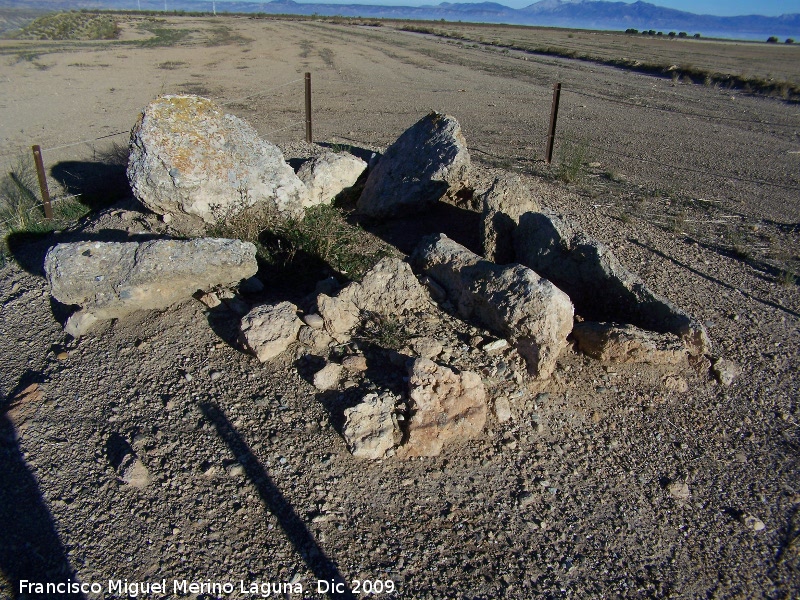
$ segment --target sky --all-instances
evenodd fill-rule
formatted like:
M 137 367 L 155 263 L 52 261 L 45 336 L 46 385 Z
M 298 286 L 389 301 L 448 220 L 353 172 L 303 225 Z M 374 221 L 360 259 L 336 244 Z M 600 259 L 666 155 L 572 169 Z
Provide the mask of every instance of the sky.
M 768 16 L 775 16 L 791 13 L 800 13 L 800 0 L 648 0 L 643 0 L 652 4 L 698 14 L 709 14 L 719 16 L 732 16 L 758 14 Z M 310 2 L 333 3 L 351 3 L 385 5 L 405 5 L 409 6 L 426 5 L 435 5 L 443 1 L 456 2 L 479 2 L 487 0 L 296 0 L 302 3 Z M 521 8 L 529 5 L 538 0 L 489 0 L 514 8 Z M 620 0 L 630 4 L 636 0 Z

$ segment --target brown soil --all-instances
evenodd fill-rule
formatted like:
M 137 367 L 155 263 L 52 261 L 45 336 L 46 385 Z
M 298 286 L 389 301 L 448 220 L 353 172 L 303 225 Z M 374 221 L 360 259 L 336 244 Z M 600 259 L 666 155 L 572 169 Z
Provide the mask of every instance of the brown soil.
M 402 390 L 404 373 L 380 348 L 364 347 L 373 367 L 348 390 L 320 395 L 308 381 L 319 363 L 298 349 L 264 366 L 232 346 L 236 317 L 192 302 L 108 324 L 76 343 L 64 338 L 63 307 L 52 304 L 41 271 L 42 253 L 58 236 L 14 246 L 15 260 L 0 270 L 0 436 L 1 596 L 17 598 L 17 580 L 98 582 L 167 580 L 168 592 L 150 597 L 173 597 L 172 582 L 299 582 L 313 599 L 317 579 L 392 580 L 401 598 L 662 597 L 788 598 L 800 595 L 800 410 L 798 394 L 800 295 L 791 274 L 798 272 L 799 130 L 798 105 L 577 62 L 465 47 L 385 28 L 240 18 L 170 19 L 159 27 L 190 30 L 178 44 L 143 48 L 136 18 L 124 23 L 123 42 L 82 44 L 0 42 L 3 119 L 0 128 L 3 169 L 34 142 L 43 145 L 55 192 L 60 181 L 74 193 L 100 172 L 111 181 L 120 170 L 103 171 L 112 141 L 125 145 L 126 135 L 96 140 L 132 128 L 142 107 L 158 93 L 188 91 L 214 97 L 285 149 L 288 158 L 304 158 L 302 73 L 313 72 L 316 141 L 380 150 L 432 108 L 449 113 L 461 121 L 476 168 L 476 188 L 505 170 L 518 172 L 547 205 L 612 247 L 621 260 L 657 291 L 707 323 L 715 354 L 740 363 L 744 373 L 728 388 L 715 383 L 706 363 L 694 367 L 606 366 L 568 349 L 545 388 L 514 380 L 512 369 L 469 344 L 481 332 L 457 320 L 408 322 L 405 335 L 428 335 L 444 339 L 456 366 L 481 371 L 493 396 L 508 395 L 514 419 L 502 424 L 491 418 L 482 437 L 432 460 L 362 462 L 350 456 L 338 431 L 341 407 L 368 389 Z M 90 239 L 161 233 L 157 219 L 114 209 L 68 235 Z M 113 464 L 120 443 L 132 445 L 154 480 L 146 488 L 132 489 L 119 483 Z M 557 163 L 551 172 L 541 161 L 554 81 L 563 82 Z M 401 229 L 378 233 L 405 249 L 411 242 Z M 268 289 L 250 302 L 283 299 Z M 688 381 L 689 392 L 674 391 L 676 377 Z M 587 151 L 574 173 L 563 167 Z M 21 394 L 33 382 L 42 393 Z

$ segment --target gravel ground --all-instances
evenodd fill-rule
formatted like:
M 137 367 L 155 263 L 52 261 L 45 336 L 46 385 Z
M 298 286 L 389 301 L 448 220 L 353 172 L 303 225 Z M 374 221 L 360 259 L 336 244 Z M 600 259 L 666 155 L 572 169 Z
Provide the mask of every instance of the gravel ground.
M 0 458 L 1 596 L 6 597 L 81 597 L 18 593 L 17 581 L 96 583 L 104 592 L 84 597 L 134 597 L 109 586 L 109 581 L 167 583 L 146 597 L 244 597 L 239 584 L 282 583 L 292 598 L 317 598 L 317 580 L 380 581 L 399 598 L 659 597 L 790 598 L 800 595 L 800 409 L 797 391 L 800 303 L 797 284 L 785 275 L 798 265 L 798 107 L 786 103 L 561 60 L 504 55 L 494 50 L 468 49 L 405 33 L 314 23 L 225 21 L 253 41 L 238 44 L 147 49 L 80 50 L 43 56 L 49 70 L 4 59 L 10 115 L 63 140 L 81 139 L 101 104 L 128 128 L 151 96 L 193 82 L 228 98 L 242 97 L 310 70 L 315 73 L 316 139 L 380 150 L 432 107 L 459 118 L 477 166 L 476 188 L 507 168 L 518 172 L 547 206 L 569 215 L 584 231 L 606 243 L 654 289 L 707 323 L 715 354 L 740 364 L 742 373 L 729 388 L 714 381 L 707 360 L 692 366 L 603 365 L 568 348 L 546 386 L 520 378 L 515 354 L 485 354 L 476 337 L 492 337 L 437 310 L 404 323 L 403 337 L 433 336 L 449 351 L 451 364 L 482 373 L 492 401 L 507 397 L 513 418 L 503 423 L 490 416 L 483 436 L 434 458 L 364 462 L 351 457 L 340 434 L 341 409 L 371 389 L 404 390 L 403 372 L 386 349 L 367 342 L 355 347 L 373 366 L 332 392 L 320 393 L 309 381 L 321 362 L 298 347 L 264 365 L 232 344 L 237 316 L 189 301 L 163 312 L 144 313 L 107 324 L 77 343 L 66 339 L 40 270 L 43 251 L 58 239 L 161 233 L 158 219 L 110 210 L 71 231 L 20 248 L 0 273 Z M 593 97 L 562 97 L 561 130 L 590 149 L 577 180 L 568 185 L 554 179 L 539 160 L 553 80 Z M 266 133 L 301 117 L 284 96 L 259 97 L 228 107 Z M 137 488 L 120 481 L 119 456 L 132 450 L 150 473 L 149 485 Z M 62 95 L 56 104 L 71 117 L 38 108 L 27 92 L 45 81 Z M 231 595 L 173 590 L 182 581 L 235 586 Z M 277 134 L 289 158 L 308 156 L 309 148 Z M 7 123 L 1 131 L 7 147 L 27 140 Z M 292 297 L 268 286 L 252 303 Z M 76 149 L 66 149 L 58 160 L 89 160 Z M 156 67 L 167 60 L 184 63 L 183 71 Z M 125 71 L 131 63 L 143 70 L 135 79 Z M 120 68 L 73 67 L 93 62 Z M 696 171 L 726 172 L 724 179 Z

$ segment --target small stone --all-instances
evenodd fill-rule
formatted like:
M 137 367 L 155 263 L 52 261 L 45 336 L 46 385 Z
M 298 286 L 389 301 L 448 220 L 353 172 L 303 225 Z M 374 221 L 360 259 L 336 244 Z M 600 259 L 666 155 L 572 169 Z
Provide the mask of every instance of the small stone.
M 475 335 L 470 338 L 470 340 L 469 345 L 473 348 L 480 348 L 484 341 L 483 337 L 479 335 Z
M 56 357 L 59 361 L 63 361 L 67 360 L 70 356 L 68 352 L 64 351 L 57 353 Z
M 221 305 L 221 301 L 219 297 L 216 293 L 212 292 L 206 293 L 199 293 L 195 295 L 195 298 L 207 307 L 210 308 L 215 308 Z
M 255 307 L 241 320 L 240 327 L 241 331 L 240 342 L 262 362 L 268 361 L 282 353 L 295 340 L 302 325 L 300 320 L 296 315 L 297 308 L 294 304 L 285 301 L 277 304 L 267 304 Z
M 495 399 L 493 408 L 495 416 L 499 422 L 503 423 L 509 421 L 512 417 L 511 409 L 509 401 L 506 396 L 500 396 Z
M 331 336 L 327 334 L 324 330 L 317 330 L 305 325 L 300 328 L 297 338 L 299 342 L 315 351 L 321 352 L 327 349 L 334 340 Z
M 313 376 L 313 383 L 316 388 L 321 391 L 326 391 L 336 388 L 342 373 L 343 367 L 341 364 L 329 363 Z
M 441 343 L 434 339 L 426 337 L 419 337 L 411 340 L 410 342 L 411 346 L 416 354 L 423 358 L 433 359 L 441 354 L 443 350 L 443 346 Z
M 424 276 L 421 280 L 421 282 L 427 289 L 430 295 L 432 300 L 436 302 L 443 302 L 446 298 L 446 293 L 444 289 L 436 282 L 428 276 Z
M 536 497 L 532 493 L 528 492 L 522 492 L 517 498 L 518 505 L 522 508 L 524 508 L 530 505 L 535 501 Z
M 669 391 L 679 393 L 684 393 L 688 392 L 689 388 L 688 383 L 684 378 L 677 375 L 667 375 L 663 381 L 664 387 Z
M 248 278 L 241 281 L 239 285 L 239 289 L 242 293 L 249 294 L 258 294 L 264 291 L 265 287 L 262 281 L 256 276 L 253 276 Z
M 243 465 L 239 463 L 235 463 L 228 466 L 226 470 L 229 476 L 234 477 L 241 477 L 245 475 L 245 469 Z
M 389 392 L 379 395 L 374 393 L 365 395 L 361 403 L 344 411 L 346 421 L 343 430 L 343 435 L 353 456 L 368 459 L 381 459 L 387 456 L 389 452 L 401 440 L 401 434 L 394 411 L 397 398 Z
M 148 470 L 135 454 L 129 452 L 124 458 L 118 469 L 121 480 L 127 485 L 134 488 L 145 488 L 150 482 L 150 476 Z
M 342 361 L 342 367 L 347 370 L 353 372 L 361 372 L 366 371 L 368 367 L 366 359 L 363 355 L 354 355 L 345 357 Z
M 740 366 L 736 363 L 727 359 L 721 358 L 715 358 L 712 362 L 712 371 L 720 384 L 727 387 L 733 384 L 734 379 L 741 375 L 742 370 Z
M 742 517 L 742 521 L 745 526 L 750 529 L 756 532 L 761 531 L 765 529 L 765 524 L 759 519 L 753 515 L 747 514 Z
M 687 483 L 678 481 L 674 481 L 668 485 L 668 491 L 672 497 L 678 500 L 687 500 L 690 496 L 690 491 L 689 487 Z
M 504 339 L 500 339 L 488 343 L 482 346 L 482 350 L 488 354 L 501 352 L 502 351 L 509 347 L 508 341 Z
M 223 374 L 222 372 L 215 370 L 210 372 L 210 380 L 215 381 L 221 378 Z
M 302 319 L 305 324 L 314 329 L 323 329 L 324 325 L 324 319 L 320 315 L 315 313 L 304 315 Z

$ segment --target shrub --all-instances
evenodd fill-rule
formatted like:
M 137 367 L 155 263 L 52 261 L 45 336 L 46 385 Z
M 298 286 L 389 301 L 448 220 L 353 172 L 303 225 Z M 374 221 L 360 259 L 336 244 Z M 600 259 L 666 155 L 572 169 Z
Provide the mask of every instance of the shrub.
M 627 34 L 638 34 L 639 32 L 637 29 L 633 28 L 629 28 L 624 32 Z
M 680 38 L 684 38 L 688 37 L 688 34 L 686 32 L 682 31 L 678 33 L 678 37 Z
M 786 44 L 794 44 L 795 40 L 792 38 L 787 38 L 785 41 Z
M 0 180 L 0 265 L 4 263 L 9 252 L 8 245 L 8 235 L 23 233 L 43 233 L 60 228 L 86 214 L 89 209 L 72 198 L 56 198 L 52 199 L 53 219 L 46 221 L 41 199 L 38 193 L 38 183 L 29 157 L 19 157 L 13 169 Z
M 695 33 L 693 37 L 696 39 L 700 39 L 701 38 L 701 34 L 699 33 Z
M 767 39 L 767 43 L 774 43 L 772 44 L 778 43 L 778 38 L 775 36 L 771 36 Z
M 588 149 L 586 144 L 582 142 L 577 143 L 567 139 L 561 148 L 559 165 L 557 173 L 558 178 L 567 183 L 577 182 L 583 178 L 584 165 L 587 159 Z

